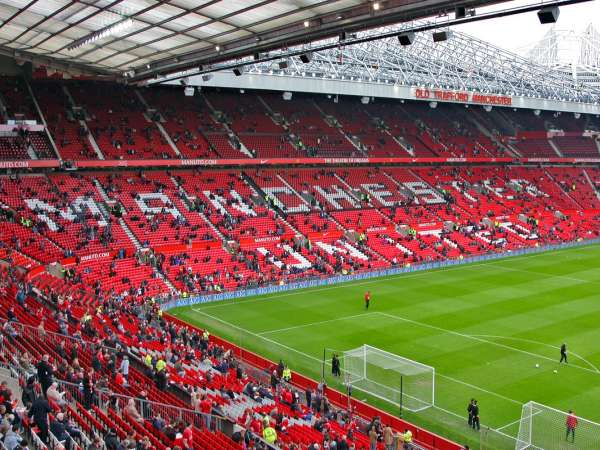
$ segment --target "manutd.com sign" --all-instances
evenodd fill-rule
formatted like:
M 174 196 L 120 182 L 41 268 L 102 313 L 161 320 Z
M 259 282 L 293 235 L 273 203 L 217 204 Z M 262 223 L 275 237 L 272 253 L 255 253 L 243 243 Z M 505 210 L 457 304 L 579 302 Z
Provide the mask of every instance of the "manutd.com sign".
M 459 102 L 480 104 L 487 105 L 491 105 L 512 106 L 512 97 L 503 95 L 485 94 L 461 91 L 450 91 L 438 89 L 431 89 L 419 88 L 414 90 L 414 95 L 416 99 L 425 100 L 440 101 Z

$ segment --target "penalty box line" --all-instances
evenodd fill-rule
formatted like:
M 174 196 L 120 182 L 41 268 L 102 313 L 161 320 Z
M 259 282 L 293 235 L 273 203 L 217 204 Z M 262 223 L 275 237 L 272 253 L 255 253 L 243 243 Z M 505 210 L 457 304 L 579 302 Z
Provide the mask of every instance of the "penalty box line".
M 299 329 L 329 323 L 351 319 L 368 316 L 376 313 L 374 312 L 365 313 L 347 316 L 331 319 L 309 323 L 293 326 L 282 328 L 265 331 L 257 333 L 257 335 L 261 336 Z
M 432 329 L 464 338 L 514 351 L 534 357 L 554 362 L 557 362 L 553 358 L 494 341 L 485 337 L 494 338 L 500 338 L 500 336 L 472 335 L 458 332 L 400 316 L 383 312 L 371 311 L 371 312 L 308 323 L 260 332 L 255 334 L 262 337 L 266 335 L 306 328 L 318 325 L 373 315 L 381 315 L 385 317 L 410 323 L 420 326 Z M 568 366 L 598 374 L 600 372 L 595 366 L 579 355 L 572 353 L 575 356 L 590 366 L 592 369 L 582 366 L 574 364 Z M 531 341 L 523 339 L 514 339 L 547 346 L 554 348 L 555 347 L 535 341 Z M 505 339 L 511 339 L 509 336 Z
M 221 323 L 226 326 L 252 336 L 256 337 L 259 341 L 263 340 L 288 351 L 298 354 L 319 364 L 322 364 L 322 358 L 318 358 L 269 338 L 258 333 L 252 332 L 244 328 L 226 321 L 220 318 L 204 312 L 203 309 L 197 308 L 192 308 L 193 311 L 210 319 Z M 503 395 L 469 383 L 440 373 L 436 369 L 435 375 L 477 390 L 515 404 L 522 405 L 522 402 Z M 380 315 L 385 313 L 375 312 L 371 312 L 360 315 Z M 438 409 L 448 412 L 450 412 L 436 405 L 433 405 Z M 304 327 L 307 327 L 314 324 L 305 324 Z M 453 413 L 451 414 L 459 417 L 463 417 Z M 339 319 L 348 319 L 350 316 Z M 391 316 L 397 319 L 401 319 L 399 317 Z M 275 332 L 275 330 L 271 330 L 271 332 Z

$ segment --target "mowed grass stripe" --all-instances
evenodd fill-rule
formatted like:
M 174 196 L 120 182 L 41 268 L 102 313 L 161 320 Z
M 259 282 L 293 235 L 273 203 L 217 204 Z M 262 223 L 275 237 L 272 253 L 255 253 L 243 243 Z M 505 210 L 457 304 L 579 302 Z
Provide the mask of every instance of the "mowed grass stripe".
M 439 374 L 436 393 L 439 406 L 462 416 L 468 400 L 472 395 L 480 399 L 483 423 L 498 427 L 518 419 L 520 407 L 506 398 L 522 402 L 534 400 L 563 410 L 573 408 L 583 417 L 600 422 L 600 412 L 596 406 L 600 400 L 600 377 L 591 366 L 600 366 L 600 299 L 597 293 L 600 276 L 600 246 L 591 246 L 453 267 L 444 269 L 269 295 L 250 299 L 195 306 L 202 315 L 188 308 L 175 311 L 180 318 L 208 328 L 268 357 L 289 361 L 292 368 L 318 378 L 323 347 L 345 350 L 367 343 L 436 367 Z M 438 411 L 406 416 L 412 420 L 445 435 L 473 443 L 476 438 L 462 424 Z M 559 367 L 557 346 L 564 341 L 590 365 L 570 354 L 570 363 L 581 367 Z M 364 316 L 363 295 L 368 288 L 373 296 L 371 311 L 383 314 Z M 470 340 L 466 335 L 493 335 L 482 341 Z M 311 356 L 293 356 L 287 347 Z M 264 333 L 271 343 L 249 333 Z M 419 324 L 395 320 L 394 316 L 410 319 Z

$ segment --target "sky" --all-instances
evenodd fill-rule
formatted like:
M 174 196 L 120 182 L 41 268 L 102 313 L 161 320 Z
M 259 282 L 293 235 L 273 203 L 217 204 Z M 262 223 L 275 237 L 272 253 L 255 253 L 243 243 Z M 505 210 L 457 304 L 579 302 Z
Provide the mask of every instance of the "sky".
M 530 12 L 502 18 L 488 20 L 452 27 L 452 29 L 467 33 L 482 40 L 487 41 L 501 48 L 525 55 L 527 49 L 540 40 L 553 25 L 547 24 L 543 25 L 539 23 L 536 12 Z M 591 22 L 600 33 L 600 0 L 595 0 L 587 2 L 561 7 L 558 20 L 555 25 L 557 29 L 583 31 Z M 534 0 L 517 0 L 483 8 L 476 9 L 478 13 L 519 6 L 530 5 L 543 2 Z

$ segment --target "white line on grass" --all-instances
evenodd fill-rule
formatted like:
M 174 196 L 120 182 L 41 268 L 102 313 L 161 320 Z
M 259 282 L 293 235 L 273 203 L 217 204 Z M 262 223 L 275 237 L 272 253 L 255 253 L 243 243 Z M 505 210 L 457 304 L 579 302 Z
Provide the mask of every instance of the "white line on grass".
M 514 272 L 518 272 L 527 274 L 547 276 L 547 277 L 561 279 L 583 283 L 595 284 L 599 284 L 600 282 L 592 280 L 588 280 L 580 278 L 568 276 L 569 275 L 559 275 L 548 273 L 534 271 L 512 267 L 509 267 L 501 265 L 494 266 L 500 269 Z M 469 268 L 466 265 L 465 268 Z
M 519 341 L 541 345 L 554 349 L 559 350 L 561 346 L 557 346 L 533 340 L 523 338 L 508 336 L 493 335 L 479 334 L 472 334 L 471 336 L 477 337 L 505 339 L 510 340 Z M 596 366 L 580 355 L 576 353 L 569 350 L 569 353 L 573 355 L 587 364 L 593 369 L 600 374 L 600 370 Z
M 322 364 L 322 359 L 318 358 L 286 345 L 255 333 L 226 321 L 215 316 L 209 314 L 197 308 L 193 308 L 192 310 L 199 314 L 201 314 L 211 319 L 222 323 L 227 326 L 264 340 L 291 352 L 296 353 L 321 364 Z M 497 393 L 457 379 L 449 376 L 443 375 L 436 371 L 436 375 L 444 378 L 486 393 L 522 406 L 523 402 L 507 397 Z M 382 314 L 377 312 L 371 312 L 365 314 Z M 457 417 L 463 417 L 456 414 Z
M 524 350 L 504 344 L 472 335 L 462 333 L 422 322 L 383 312 L 373 312 L 384 316 L 432 329 L 442 332 L 488 344 L 522 353 L 531 356 L 551 361 L 556 362 L 556 359 Z M 596 374 L 600 373 L 596 370 L 578 365 L 570 364 L 568 366 Z
M 489 394 L 505 400 L 522 406 L 523 402 L 519 401 L 503 395 L 480 387 L 442 374 L 436 371 L 436 376 L 438 376 L 463 385 L 472 388 Z
M 302 352 L 279 342 L 273 340 L 250 331 L 242 327 L 238 326 L 214 316 L 204 312 L 202 309 L 192 308 L 192 310 L 199 314 L 201 314 L 212 319 L 222 323 L 227 326 L 238 330 L 242 332 L 259 338 L 288 350 L 302 355 L 320 363 L 322 363 L 322 359 L 320 359 Z
M 258 336 L 261 336 L 287 331 L 309 327 L 322 324 L 356 318 L 373 314 L 371 313 L 362 313 L 364 314 L 359 314 L 331 319 L 322 321 L 308 323 L 277 329 L 265 331 L 257 333 Z
M 206 310 L 241 305 L 245 305 L 287 297 L 299 295 L 305 295 L 306 293 L 319 292 L 357 286 L 369 285 L 382 282 L 389 279 L 398 278 L 414 278 L 422 276 L 427 276 L 437 272 L 447 272 L 455 270 L 489 266 L 492 267 L 507 268 L 499 264 L 506 262 L 511 262 L 512 257 L 508 255 L 504 258 L 474 264 L 470 263 L 419 271 L 414 273 L 401 273 L 393 275 L 379 277 L 361 282 L 344 282 L 321 288 L 299 288 L 289 292 L 275 295 L 263 294 L 268 296 L 251 299 L 233 299 L 214 302 L 200 308 L 193 309 L 196 311 L 200 309 Z M 545 255 L 549 252 L 543 252 L 529 255 L 514 256 L 520 259 L 528 259 Z M 576 248 L 579 250 L 593 248 L 597 248 L 594 246 Z M 600 283 L 598 282 L 578 279 L 575 281 L 583 281 L 591 283 Z M 573 249 L 561 249 L 557 251 L 572 250 Z M 541 275 L 541 273 L 531 272 L 537 275 Z M 550 276 L 560 277 L 560 275 L 552 275 Z

